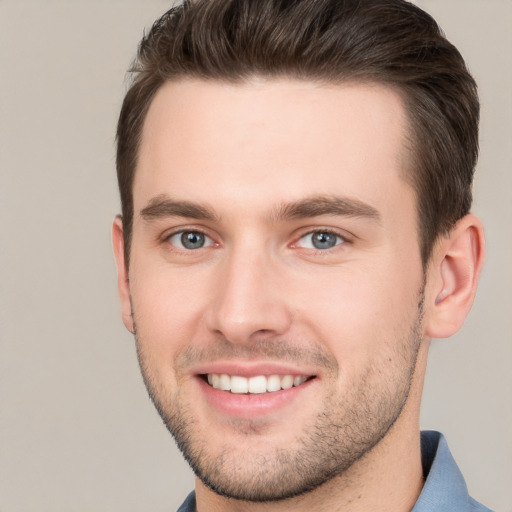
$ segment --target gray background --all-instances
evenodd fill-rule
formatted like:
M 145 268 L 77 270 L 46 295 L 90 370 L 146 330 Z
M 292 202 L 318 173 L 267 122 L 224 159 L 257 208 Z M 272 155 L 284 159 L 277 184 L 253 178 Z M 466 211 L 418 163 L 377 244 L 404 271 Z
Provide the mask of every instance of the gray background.
M 137 366 L 132 338 L 123 328 L 120 318 L 110 237 L 110 223 L 118 208 L 114 168 L 114 134 L 116 119 L 125 88 L 124 74 L 144 28 L 170 5 L 163 0 L 57 1 L 0 0 L 0 296 L 0 511 L 6 512 L 174 511 L 192 487 L 193 479 L 145 394 Z M 512 512 L 512 296 L 512 148 L 512 2 L 508 0 L 417 0 L 419 4 L 434 15 L 464 55 L 480 86 L 483 107 L 481 153 L 475 189 L 475 210 L 487 225 L 488 255 L 476 303 L 463 331 L 452 340 L 433 342 L 423 405 L 422 427 L 443 430 L 475 496 L 500 512 Z

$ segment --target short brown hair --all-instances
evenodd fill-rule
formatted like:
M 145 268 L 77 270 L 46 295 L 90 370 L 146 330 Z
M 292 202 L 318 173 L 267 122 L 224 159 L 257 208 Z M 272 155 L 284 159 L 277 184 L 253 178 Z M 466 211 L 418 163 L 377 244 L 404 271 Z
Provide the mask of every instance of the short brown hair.
M 472 181 L 478 153 L 479 104 L 475 83 L 458 51 L 444 36 L 434 19 L 416 6 L 405 0 L 188 0 L 163 15 L 142 39 L 132 68 L 133 80 L 123 102 L 117 130 L 117 171 L 123 214 L 126 260 L 128 265 L 133 217 L 133 183 L 144 120 L 155 93 L 167 81 L 185 77 L 241 82 L 255 75 L 266 77 L 282 76 L 336 83 L 351 81 L 377 82 L 391 86 L 402 95 L 411 128 L 413 166 L 407 177 L 417 194 L 420 244 L 423 264 L 427 263 L 434 243 L 440 234 L 449 232 L 456 222 L 469 212 L 472 200 Z

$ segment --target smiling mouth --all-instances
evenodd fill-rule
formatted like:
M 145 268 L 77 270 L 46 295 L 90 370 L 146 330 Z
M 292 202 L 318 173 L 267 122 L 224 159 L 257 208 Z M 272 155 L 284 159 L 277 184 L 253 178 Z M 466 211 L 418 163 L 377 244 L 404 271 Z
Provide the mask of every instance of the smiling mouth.
M 206 380 L 209 385 L 215 389 L 238 394 L 256 394 L 271 393 L 299 386 L 313 377 L 304 375 L 272 375 L 268 376 L 260 375 L 247 378 L 242 376 L 222 374 L 208 374 L 201 376 Z

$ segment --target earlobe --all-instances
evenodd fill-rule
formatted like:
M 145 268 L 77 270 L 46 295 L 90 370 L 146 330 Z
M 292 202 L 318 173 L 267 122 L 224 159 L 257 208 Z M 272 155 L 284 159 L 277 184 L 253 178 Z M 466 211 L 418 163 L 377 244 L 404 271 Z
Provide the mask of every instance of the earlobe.
M 479 277 L 484 260 L 485 244 L 482 223 L 475 215 L 467 215 L 458 222 L 448 237 L 442 240 L 435 248 L 432 257 L 432 265 L 429 269 L 430 277 L 429 292 L 430 302 L 429 312 L 426 322 L 426 335 L 432 338 L 444 338 L 453 335 L 461 328 L 474 300 Z
M 121 216 L 117 216 L 114 220 L 112 228 L 112 238 L 114 253 L 117 265 L 118 281 L 118 289 L 121 303 L 122 317 L 124 325 L 130 332 L 134 333 L 134 326 L 130 295 L 130 288 L 129 283 L 128 270 L 125 259 L 124 244 L 124 238 L 123 225 Z

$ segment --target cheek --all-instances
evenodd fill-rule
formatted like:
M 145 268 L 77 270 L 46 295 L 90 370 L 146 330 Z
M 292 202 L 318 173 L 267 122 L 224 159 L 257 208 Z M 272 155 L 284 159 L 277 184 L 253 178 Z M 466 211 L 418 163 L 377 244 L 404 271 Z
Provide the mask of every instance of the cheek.
M 161 265 L 152 266 L 148 264 L 134 268 L 133 276 L 138 276 L 131 281 L 130 288 L 138 335 L 140 344 L 150 355 L 152 359 L 164 358 L 168 361 L 196 337 L 197 330 L 201 323 L 205 304 L 209 295 L 204 277 L 197 273 L 173 271 Z
M 417 314 L 421 283 L 417 271 L 399 270 L 395 265 L 383 265 L 381 260 L 380 265 L 366 265 L 361 269 L 339 267 L 323 280 L 311 279 L 303 284 L 303 291 L 301 295 L 302 313 L 296 313 L 298 318 L 302 317 L 308 325 L 308 329 L 314 329 L 317 336 L 327 344 L 340 363 L 359 364 L 383 356 L 383 352 L 388 352 L 408 334 Z M 319 287 L 319 282 L 326 283 Z

